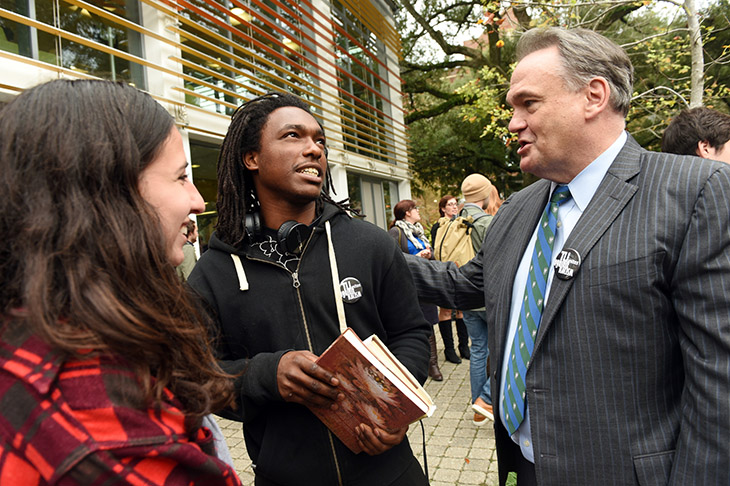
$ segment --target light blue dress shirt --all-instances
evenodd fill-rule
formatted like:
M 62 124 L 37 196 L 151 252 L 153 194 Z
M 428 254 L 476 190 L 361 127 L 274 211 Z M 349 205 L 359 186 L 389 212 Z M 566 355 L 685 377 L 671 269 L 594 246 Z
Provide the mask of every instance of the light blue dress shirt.
M 546 307 L 554 274 L 554 263 L 568 237 L 591 200 L 613 161 L 627 141 L 627 132 L 623 131 L 616 141 L 604 152 L 579 173 L 568 185 L 572 199 L 560 205 L 558 212 L 558 227 L 554 243 L 552 260 L 550 264 L 546 288 L 545 305 Z M 518 268 L 513 286 L 509 326 L 501 371 L 500 404 L 503 399 L 509 358 L 519 318 L 521 305 L 529 270 L 529 265 L 534 248 L 537 235 L 536 227 Z M 524 421 L 512 436 L 512 440 L 520 446 L 523 456 L 534 464 L 534 450 L 532 446 L 531 431 L 529 420 L 529 403 L 526 401 Z M 551 194 L 558 184 L 551 183 Z M 500 417 L 504 425 L 504 416 Z

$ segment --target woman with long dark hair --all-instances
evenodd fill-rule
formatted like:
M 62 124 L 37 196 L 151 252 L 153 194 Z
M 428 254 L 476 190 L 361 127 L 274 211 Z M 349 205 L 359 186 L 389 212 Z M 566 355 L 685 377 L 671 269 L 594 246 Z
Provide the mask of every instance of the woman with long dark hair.
M 133 484 L 240 485 L 233 470 L 215 457 L 209 429 L 200 426 L 203 416 L 232 403 L 231 377 L 219 369 L 207 341 L 205 325 L 173 268 L 182 261 L 185 238 L 181 232 L 189 213 L 203 212 L 203 200 L 186 175 L 187 162 L 181 137 L 169 113 L 148 95 L 128 85 L 92 80 L 56 80 L 25 91 L 0 111 L 0 256 L 0 438 L 0 478 L 13 478 L 13 484 Z

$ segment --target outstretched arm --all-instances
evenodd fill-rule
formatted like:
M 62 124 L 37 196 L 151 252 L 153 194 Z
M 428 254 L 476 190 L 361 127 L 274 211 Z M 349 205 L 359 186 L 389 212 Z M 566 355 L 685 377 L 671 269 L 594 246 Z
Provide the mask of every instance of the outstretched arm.
M 482 255 L 481 250 L 470 262 L 460 268 L 454 262 L 443 262 L 414 257 L 406 254 L 406 259 L 420 300 L 438 305 L 445 308 L 458 309 L 472 309 L 484 306 Z

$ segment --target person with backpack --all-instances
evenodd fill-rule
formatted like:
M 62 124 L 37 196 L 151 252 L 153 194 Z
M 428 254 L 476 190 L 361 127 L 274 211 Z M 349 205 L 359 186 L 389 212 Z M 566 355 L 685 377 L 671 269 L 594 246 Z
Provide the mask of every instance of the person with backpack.
M 488 347 L 488 334 L 485 307 L 463 311 L 463 319 L 471 339 L 470 375 L 471 397 L 472 408 L 474 412 L 473 423 L 477 426 L 484 424 L 488 419 L 494 421 L 490 385 L 487 369 L 489 352 Z M 458 216 L 472 219 L 472 227 L 467 239 L 472 246 L 474 256 L 478 252 L 482 244 L 486 230 L 501 204 L 501 200 L 497 190 L 484 175 L 474 173 L 468 176 L 462 182 L 462 192 L 466 201 L 463 208 Z
M 470 355 L 468 341 L 468 333 L 465 325 L 463 321 L 463 316 L 461 310 L 455 310 L 439 307 L 439 329 L 444 345 L 444 352 L 446 360 L 458 365 L 461 361 L 455 350 L 451 320 L 455 320 L 457 332 L 459 352 L 464 359 L 470 359 Z M 431 228 L 432 247 L 435 252 L 436 246 L 436 238 L 442 222 L 445 228 L 450 226 L 450 222 L 456 218 L 459 212 L 459 207 L 457 199 L 450 195 L 444 195 L 439 202 L 439 212 L 441 217 Z M 454 261 L 447 258 L 442 260 L 438 254 L 434 253 L 435 258 L 444 261 Z M 446 232 L 441 232 L 442 236 Z M 443 254 L 448 255 L 448 251 Z M 440 239 L 440 243 L 444 240 Z
M 420 210 L 415 201 L 407 198 L 397 203 L 393 209 L 394 219 L 389 226 L 389 233 L 396 241 L 400 249 L 405 253 L 428 259 L 433 259 L 432 250 L 421 224 Z M 443 376 L 438 365 L 438 360 L 435 336 L 433 330 L 429 338 L 430 352 L 428 375 L 435 381 L 443 381 Z M 419 302 L 422 311 L 427 321 L 433 326 L 438 322 L 438 308 L 433 304 Z

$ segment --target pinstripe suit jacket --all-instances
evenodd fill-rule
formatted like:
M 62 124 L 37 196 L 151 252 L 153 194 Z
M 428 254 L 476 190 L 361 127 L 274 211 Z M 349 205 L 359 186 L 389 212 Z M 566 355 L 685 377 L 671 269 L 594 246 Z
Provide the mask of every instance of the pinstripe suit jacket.
M 730 485 L 730 166 L 695 158 L 644 151 L 630 136 L 563 247 L 576 249 L 584 261 L 575 277 L 568 281 L 554 279 L 537 336 L 536 347 L 527 375 L 527 390 L 538 484 L 543 485 Z M 473 308 L 486 303 L 492 368 L 492 390 L 499 390 L 514 278 L 519 263 L 548 198 L 550 181 L 542 180 L 508 198 L 488 229 L 481 251 L 464 267 L 416 259 L 408 259 L 421 298 L 451 308 Z M 500 471 L 509 470 L 513 445 L 499 418 L 495 424 Z M 499 399 L 495 396 L 495 418 L 499 411 Z

